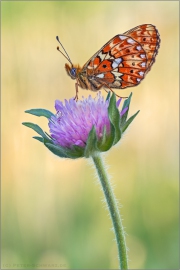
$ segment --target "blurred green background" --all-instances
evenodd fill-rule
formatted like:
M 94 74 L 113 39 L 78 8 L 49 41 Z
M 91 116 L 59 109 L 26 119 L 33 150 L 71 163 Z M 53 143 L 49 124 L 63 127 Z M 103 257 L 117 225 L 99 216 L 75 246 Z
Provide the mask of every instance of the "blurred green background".
M 133 91 L 130 115 L 140 109 L 140 113 L 120 144 L 107 153 L 105 157 L 109 173 L 112 179 L 116 196 L 120 203 L 124 226 L 126 230 L 130 269 L 179 269 L 178 230 L 178 117 L 179 36 L 178 1 L 102 1 L 96 2 L 66 1 L 31 1 L 2 1 L 1 5 L 2 27 L 2 177 L 2 269 L 114 269 L 118 268 L 117 250 L 111 223 L 107 210 L 102 202 L 103 196 L 94 174 L 94 168 L 89 160 L 81 159 L 74 161 L 57 158 L 38 142 L 30 138 L 36 133 L 20 124 L 24 121 L 36 122 L 48 132 L 47 120 L 23 113 L 26 109 L 37 108 L 44 108 L 54 111 L 54 100 L 74 97 L 75 93 L 74 82 L 66 74 L 64 67 L 66 60 L 56 50 L 57 42 L 55 38 L 58 34 L 73 63 L 82 65 L 113 36 L 124 32 L 140 24 L 149 23 L 156 25 L 161 35 L 161 46 L 155 63 L 151 71 L 139 86 L 118 92 L 121 96 L 126 96 Z M 97 95 L 95 93 L 79 89 L 79 96 Z

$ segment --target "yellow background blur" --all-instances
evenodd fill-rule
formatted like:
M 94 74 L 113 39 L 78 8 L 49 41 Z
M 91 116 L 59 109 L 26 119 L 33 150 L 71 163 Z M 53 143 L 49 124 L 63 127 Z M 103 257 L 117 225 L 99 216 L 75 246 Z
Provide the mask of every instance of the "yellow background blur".
M 58 44 L 55 38 L 58 34 L 73 63 L 82 65 L 113 36 L 124 32 L 140 24 L 149 23 L 156 25 L 161 35 L 161 46 L 154 65 L 144 81 L 137 87 L 118 92 L 118 94 L 126 96 L 133 90 L 130 116 L 140 109 L 139 114 L 119 145 L 108 152 L 105 157 L 117 198 L 122 206 L 121 211 L 127 236 L 127 244 L 129 248 L 129 268 L 134 269 L 178 269 L 178 122 L 178 78 L 179 72 L 178 1 L 101 1 L 97 2 L 59 1 L 33 2 L 23 1 L 5 1 L 1 3 L 2 21 L 2 218 L 2 268 L 15 269 L 37 268 L 42 269 L 114 269 L 118 268 L 117 252 L 111 221 L 102 200 L 103 196 L 94 174 L 94 168 L 89 160 L 81 159 L 75 161 L 59 159 L 31 137 L 36 135 L 34 131 L 22 126 L 23 120 L 39 124 L 48 133 L 47 119 L 25 114 L 25 110 L 33 108 L 45 108 L 54 112 L 54 101 L 68 99 L 75 95 L 74 82 L 66 74 L 64 67 L 66 60 L 55 48 Z M 97 94 L 79 89 L 79 97 Z

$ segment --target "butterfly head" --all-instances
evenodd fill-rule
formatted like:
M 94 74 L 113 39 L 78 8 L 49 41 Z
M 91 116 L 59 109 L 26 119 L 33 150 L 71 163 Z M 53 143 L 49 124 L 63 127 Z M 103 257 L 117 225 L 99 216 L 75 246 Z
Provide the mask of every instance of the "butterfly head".
M 65 64 L 65 68 L 67 72 L 67 73 L 72 79 L 76 79 L 77 75 L 77 69 L 75 67 L 68 65 L 70 64 Z

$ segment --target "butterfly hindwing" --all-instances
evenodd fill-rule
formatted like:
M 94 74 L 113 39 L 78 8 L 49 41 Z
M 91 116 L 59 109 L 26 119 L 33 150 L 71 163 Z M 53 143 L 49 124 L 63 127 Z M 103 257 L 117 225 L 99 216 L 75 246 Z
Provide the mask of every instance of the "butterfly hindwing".
M 155 61 L 155 58 L 158 52 L 158 50 L 160 46 L 160 36 L 155 26 L 150 24 L 144 24 L 146 25 L 141 25 L 134 28 L 124 33 L 124 35 L 126 35 L 132 38 L 141 44 L 146 53 L 147 59 L 147 68 L 146 73 L 149 71 L 152 65 Z

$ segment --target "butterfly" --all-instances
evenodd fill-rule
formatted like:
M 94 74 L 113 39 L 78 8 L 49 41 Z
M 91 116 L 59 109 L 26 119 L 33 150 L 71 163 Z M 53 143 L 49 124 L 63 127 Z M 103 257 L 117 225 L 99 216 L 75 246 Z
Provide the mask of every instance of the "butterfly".
M 65 64 L 65 69 L 72 80 L 76 80 L 75 86 L 76 90 L 76 94 L 75 99 L 78 99 L 78 87 L 88 90 L 97 91 L 103 88 L 107 91 L 108 88 L 113 92 L 112 88 L 115 89 L 123 89 L 129 87 L 137 86 L 145 77 L 150 70 L 154 62 L 160 46 L 160 36 L 155 26 L 150 24 L 144 24 L 131 29 L 123 34 L 117 35 L 111 39 L 98 51 L 87 61 L 83 67 L 81 67 L 72 63 L 70 58 L 60 41 L 58 35 L 56 38 L 65 52 L 65 55 L 57 46 L 57 50 L 63 54 L 70 64 Z

